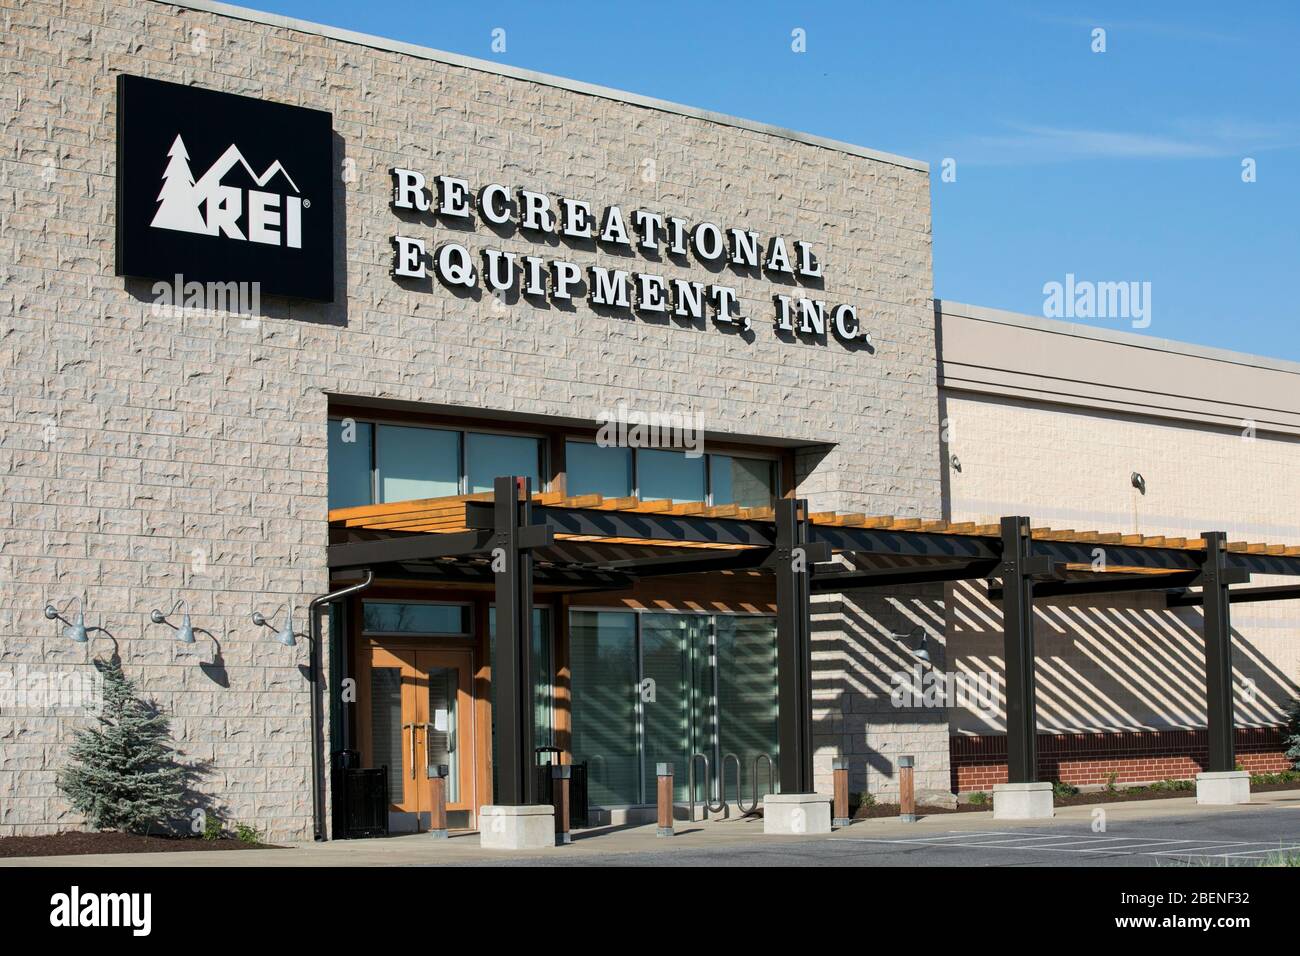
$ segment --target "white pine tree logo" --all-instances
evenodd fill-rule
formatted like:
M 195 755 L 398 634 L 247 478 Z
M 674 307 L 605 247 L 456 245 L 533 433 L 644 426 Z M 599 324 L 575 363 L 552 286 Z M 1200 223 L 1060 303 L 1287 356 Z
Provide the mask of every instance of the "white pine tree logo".
M 235 239 L 301 249 L 301 212 L 311 204 L 298 196 L 298 187 L 277 159 L 261 175 L 254 171 L 236 145 L 231 144 L 203 175 L 196 179 L 190 168 L 189 157 L 182 136 L 178 134 L 168 152 L 169 161 L 162 175 L 163 184 L 156 200 L 159 204 L 151 222 L 152 227 L 211 236 L 223 235 Z M 237 165 L 242 166 L 256 188 L 245 189 L 221 183 L 222 179 Z M 282 178 L 294 194 L 271 192 L 265 189 L 277 176 Z
M 189 157 L 182 138 L 178 133 L 168 153 L 169 161 L 163 175 L 163 186 L 157 198 L 160 205 L 151 223 L 154 227 L 171 229 L 194 233 L 207 233 L 207 225 L 199 210 L 201 197 L 196 197 L 195 181 L 189 165 Z

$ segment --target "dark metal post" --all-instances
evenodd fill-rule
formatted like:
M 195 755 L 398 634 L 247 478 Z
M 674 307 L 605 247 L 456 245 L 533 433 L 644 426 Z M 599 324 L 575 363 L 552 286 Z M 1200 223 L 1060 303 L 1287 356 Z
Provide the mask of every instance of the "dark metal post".
M 809 793 L 813 791 L 811 727 L 810 645 L 810 560 L 807 547 L 807 502 L 802 499 L 780 499 L 776 507 L 776 546 L 773 566 L 776 578 L 778 641 L 778 730 L 780 786 L 783 793 Z
M 531 675 L 533 568 L 531 552 L 521 546 L 521 527 L 531 524 L 531 491 L 529 478 L 499 477 L 494 480 L 494 539 L 491 559 L 495 582 L 496 626 L 496 656 L 492 678 L 496 685 L 495 705 L 498 761 L 496 804 L 507 806 L 529 805 L 536 799 L 533 766 L 533 717 Z
M 1001 518 L 1002 562 L 998 570 L 1003 582 L 1002 610 L 1003 614 L 1009 783 L 1031 783 L 1037 780 L 1036 749 L 1036 692 L 1034 670 L 1032 583 L 1029 564 L 1031 543 L 1029 518 L 1020 515 Z
M 1226 537 L 1223 532 L 1207 532 L 1200 535 L 1205 543 L 1205 559 L 1202 571 L 1208 736 L 1208 772 L 1225 772 L 1235 770 L 1234 738 L 1234 710 L 1232 676 L 1232 648 L 1228 578 L 1225 572 Z

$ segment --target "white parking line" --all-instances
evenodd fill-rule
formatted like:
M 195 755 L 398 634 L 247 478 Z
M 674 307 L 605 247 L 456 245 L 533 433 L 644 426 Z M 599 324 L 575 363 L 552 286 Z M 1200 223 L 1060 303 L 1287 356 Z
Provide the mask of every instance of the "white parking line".
M 1300 851 L 1300 844 L 1285 845 L 1254 841 L 1239 841 L 1113 836 L 1054 833 L 1012 833 L 1004 831 L 967 831 L 933 836 L 894 839 L 872 838 L 845 838 L 850 842 L 916 846 L 955 847 L 970 849 L 988 849 L 1112 855 L 1138 855 L 1154 857 L 1247 858 L 1266 857 L 1271 854 Z

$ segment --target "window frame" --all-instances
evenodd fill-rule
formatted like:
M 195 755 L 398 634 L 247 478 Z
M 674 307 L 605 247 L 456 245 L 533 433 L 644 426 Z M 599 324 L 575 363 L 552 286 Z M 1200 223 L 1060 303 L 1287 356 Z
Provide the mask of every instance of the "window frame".
M 549 444 L 546 434 L 535 431 L 473 427 L 464 425 L 423 422 L 400 418 L 362 416 L 331 412 L 327 417 L 327 428 L 346 419 L 370 425 L 369 464 L 370 505 L 388 503 L 380 501 L 378 466 L 378 439 L 380 426 L 415 428 L 454 433 L 457 437 L 457 495 L 467 495 L 469 486 L 467 447 L 469 434 L 480 434 L 531 439 L 537 443 L 538 451 L 537 470 L 541 486 L 534 491 L 548 491 L 552 485 Z
M 363 637 L 413 638 L 421 639 L 432 638 L 445 638 L 457 640 L 470 640 L 476 637 L 475 624 L 474 601 L 448 601 L 390 598 L 375 598 L 360 600 L 360 611 L 361 633 Z M 462 632 L 450 631 L 398 631 L 372 630 L 365 626 L 365 604 L 411 605 L 430 606 L 451 606 L 465 609 L 466 630 Z
M 747 449 L 735 452 L 729 448 L 722 448 L 716 451 L 706 451 L 702 453 L 705 460 L 706 505 L 714 507 L 713 456 L 718 455 L 734 458 L 763 461 L 769 463 L 773 480 L 773 497 L 775 501 L 783 496 L 782 479 L 782 455 Z M 626 448 L 632 454 L 632 479 L 631 496 L 641 499 L 639 453 L 642 449 L 638 447 L 616 446 Z M 584 435 L 564 434 L 563 442 L 598 445 L 597 439 Z M 649 448 L 654 451 L 682 451 L 681 449 L 663 448 Z M 566 453 L 566 484 L 568 479 Z

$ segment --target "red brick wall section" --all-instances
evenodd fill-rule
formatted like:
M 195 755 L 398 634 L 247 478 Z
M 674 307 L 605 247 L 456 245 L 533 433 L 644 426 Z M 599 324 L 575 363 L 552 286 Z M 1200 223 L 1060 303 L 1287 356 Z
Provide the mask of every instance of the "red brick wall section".
M 1107 784 L 1113 772 L 1117 784 L 1173 779 L 1191 779 L 1206 767 L 1208 748 L 1206 730 L 1171 730 L 1161 731 L 1037 735 L 1039 780 L 1060 781 L 1074 785 Z M 950 737 L 952 784 L 955 792 L 990 791 L 995 784 L 1008 782 L 1007 751 L 1005 735 L 966 735 Z M 1284 730 L 1280 728 L 1239 728 L 1234 732 L 1237 763 L 1250 773 L 1274 773 L 1293 769 L 1285 755 Z

